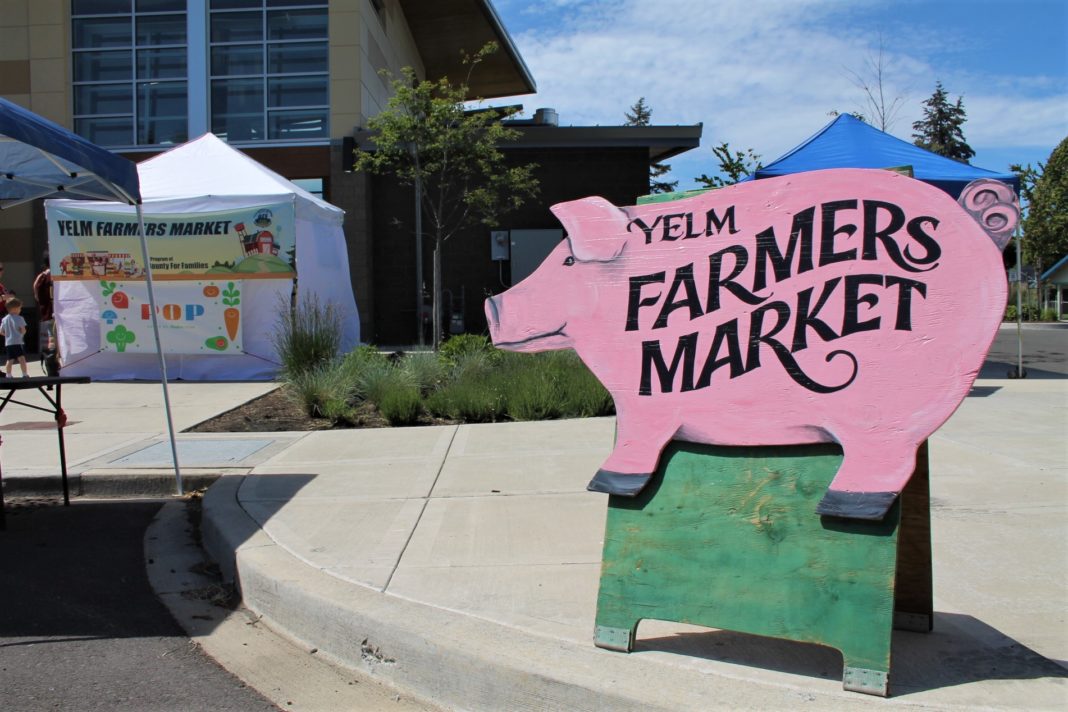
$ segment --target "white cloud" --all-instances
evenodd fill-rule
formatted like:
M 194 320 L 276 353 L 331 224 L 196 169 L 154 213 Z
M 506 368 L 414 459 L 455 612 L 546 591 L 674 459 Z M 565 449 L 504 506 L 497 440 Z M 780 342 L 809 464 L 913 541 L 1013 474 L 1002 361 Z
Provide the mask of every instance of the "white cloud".
M 554 0 L 563 8 L 549 31 L 543 27 L 515 35 L 516 43 L 541 88 L 537 96 L 521 98 L 529 113 L 541 106 L 556 108 L 564 125 L 621 124 L 624 112 L 642 95 L 652 108 L 654 124 L 704 124 L 704 137 L 697 156 L 674 160 L 673 165 L 702 164 L 693 174 L 714 171 L 708 147 L 726 140 L 736 149 L 752 147 L 768 162 L 829 122 L 828 112 L 863 110 L 863 97 L 848 71 L 861 71 L 879 39 L 877 31 L 848 23 L 853 9 L 866 7 L 866 0 L 831 2 L 824 0 L 723 0 L 699 2 L 691 0 L 616 0 L 576 4 L 571 0 Z M 904 41 L 899 37 L 886 43 L 885 58 L 887 95 L 908 97 L 891 133 L 909 140 L 912 122 L 920 117 L 921 102 L 932 93 L 936 78 L 942 78 L 953 97 L 963 93 L 968 117 L 964 133 L 973 146 L 1055 145 L 1068 131 L 1065 109 L 1068 99 L 1063 92 L 1042 98 L 1035 90 L 1050 89 L 1051 79 L 1036 76 L 1024 82 L 1010 76 L 938 75 L 924 56 L 937 40 L 920 30 Z

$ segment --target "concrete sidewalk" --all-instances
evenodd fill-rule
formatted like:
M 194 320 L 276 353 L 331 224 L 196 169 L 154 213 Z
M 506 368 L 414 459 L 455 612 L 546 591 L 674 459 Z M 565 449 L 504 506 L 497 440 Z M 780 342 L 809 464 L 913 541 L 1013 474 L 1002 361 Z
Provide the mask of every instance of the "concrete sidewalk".
M 1068 704 L 1068 632 L 1064 603 L 1068 598 L 1068 379 L 1055 374 L 1043 379 L 977 381 L 974 392 L 931 441 L 936 622 L 932 635 L 895 632 L 891 700 L 841 691 L 841 655 L 826 648 L 668 623 L 642 622 L 636 652 L 627 655 L 594 648 L 592 636 L 607 497 L 585 491 L 586 481 L 611 448 L 614 419 L 302 433 L 180 434 L 180 455 L 188 479 L 199 472 L 208 480 L 223 474 L 205 500 L 204 535 L 211 552 L 240 582 L 245 603 L 276 627 L 327 658 L 365 671 L 441 706 L 460 709 L 661 710 L 748 709 L 860 709 L 877 705 L 929 709 L 1064 709 Z M 158 384 L 95 384 L 65 388 L 68 458 L 76 492 L 116 493 L 140 487 L 167 491 L 173 481 Z M 48 415 L 12 405 L 0 415 L 5 486 L 42 482 L 58 489 L 56 437 Z M 179 431 L 269 390 L 273 384 L 178 383 L 170 389 Z
M 585 492 L 586 481 L 612 446 L 613 419 L 307 433 L 241 477 L 225 477 L 209 491 L 205 509 L 205 539 L 212 553 L 239 579 L 246 604 L 308 646 L 446 707 L 462 709 L 795 709 L 850 709 L 881 705 L 910 708 L 1064 709 L 1068 703 L 1068 625 L 1064 619 L 1068 594 L 1068 452 L 1068 380 L 983 380 L 931 443 L 936 623 L 932 635 L 895 632 L 891 700 L 885 701 L 841 691 L 841 655 L 826 648 L 663 622 L 642 622 L 636 651 L 628 655 L 600 650 L 591 645 L 607 497 Z

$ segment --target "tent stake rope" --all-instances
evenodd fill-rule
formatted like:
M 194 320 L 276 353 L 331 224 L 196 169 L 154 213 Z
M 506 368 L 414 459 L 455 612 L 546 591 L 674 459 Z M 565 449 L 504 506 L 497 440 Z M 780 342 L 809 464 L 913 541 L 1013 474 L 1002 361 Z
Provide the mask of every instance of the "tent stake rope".
M 152 273 L 145 232 L 142 206 L 139 201 L 135 205 L 138 221 L 140 242 L 143 260 L 145 267 L 145 273 L 152 324 L 159 364 L 168 431 L 175 472 L 177 495 L 182 496 L 184 492 L 177 451 L 176 442 L 168 390 L 168 384 L 165 360 L 160 338 L 154 293 Z

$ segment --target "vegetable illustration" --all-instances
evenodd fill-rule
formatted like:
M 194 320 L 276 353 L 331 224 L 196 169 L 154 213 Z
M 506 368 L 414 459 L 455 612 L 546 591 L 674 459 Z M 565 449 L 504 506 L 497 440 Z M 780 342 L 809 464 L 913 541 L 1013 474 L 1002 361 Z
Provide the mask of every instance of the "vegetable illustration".
M 106 333 L 106 340 L 115 345 L 116 349 L 119 353 L 123 353 L 127 345 L 135 342 L 136 338 L 135 334 L 122 325 L 118 325 L 116 328 Z
M 118 317 L 118 314 L 114 311 L 109 309 L 104 311 L 101 315 L 102 319 L 106 320 L 109 325 L 113 323 Z
M 227 288 L 222 293 L 223 298 L 221 302 L 228 307 L 224 311 L 224 322 L 230 339 L 233 340 L 237 338 L 240 321 L 240 311 L 236 308 L 240 303 L 240 292 L 235 286 L 234 282 L 227 282 Z
M 101 280 L 100 284 L 103 290 L 102 295 L 104 297 L 111 295 L 115 290 L 117 286 L 115 282 L 109 282 L 105 280 Z
M 116 291 L 111 296 L 112 305 L 118 309 L 125 309 L 129 307 L 129 298 L 123 291 Z
M 228 346 L 228 341 L 224 336 L 209 337 L 205 342 L 205 346 L 216 351 L 224 351 Z
M 205 297 L 212 298 L 218 296 L 220 292 L 219 287 L 215 285 L 208 285 L 203 288 L 203 293 Z

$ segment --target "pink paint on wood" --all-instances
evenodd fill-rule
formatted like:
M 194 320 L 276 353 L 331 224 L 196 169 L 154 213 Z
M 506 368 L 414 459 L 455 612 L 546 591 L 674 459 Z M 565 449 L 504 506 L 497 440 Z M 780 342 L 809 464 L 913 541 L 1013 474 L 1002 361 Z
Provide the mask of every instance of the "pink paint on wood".
M 663 448 L 672 438 L 715 445 L 783 445 L 837 441 L 844 450 L 843 464 L 817 512 L 859 518 L 882 518 L 913 470 L 916 448 L 952 414 L 971 387 L 1003 316 L 1007 286 L 997 239 L 1011 232 L 1019 216 L 1010 191 L 1000 184 L 970 185 L 959 203 L 927 184 L 885 170 L 834 169 L 740 184 L 680 201 L 619 208 L 596 196 L 552 207 L 569 235 L 528 278 L 485 303 L 492 339 L 500 348 L 529 352 L 572 347 L 612 394 L 617 410 L 617 445 L 590 485 L 593 490 L 635 495 L 656 469 Z

